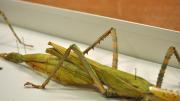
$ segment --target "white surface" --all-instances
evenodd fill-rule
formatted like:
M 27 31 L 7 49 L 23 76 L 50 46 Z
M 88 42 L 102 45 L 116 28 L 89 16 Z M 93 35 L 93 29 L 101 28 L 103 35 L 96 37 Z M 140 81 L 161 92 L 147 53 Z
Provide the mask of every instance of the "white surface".
M 106 30 L 111 27 L 115 27 L 117 29 L 120 51 L 121 53 L 136 57 L 161 63 L 165 53 L 168 48 L 173 45 L 180 51 L 180 32 L 165 29 L 136 23 L 106 17 L 89 14 L 70 10 L 58 8 L 42 5 L 31 3 L 13 0 L 0 0 L 0 9 L 4 11 L 8 17 L 11 22 L 16 25 L 41 32 L 55 35 L 64 38 L 87 44 L 91 44 L 98 36 Z M 100 46 L 105 49 L 111 50 L 111 39 L 104 41 Z M 172 59 L 170 64 L 174 66 L 180 67 L 175 59 Z M 90 35 L 91 39 L 86 37 Z
M 32 89 L 24 88 L 23 84 L 27 81 L 31 81 L 38 84 L 42 83 L 46 79 L 37 74 L 21 65 L 8 62 L 0 58 L 0 67 L 3 67 L 3 70 L 0 70 L 0 100 L 3 101 L 59 101 L 85 101 L 91 100 L 96 101 L 105 101 L 109 100 L 114 101 L 121 101 L 118 99 L 108 99 L 103 96 L 94 90 L 92 89 L 80 88 L 63 86 L 54 82 L 50 82 L 46 90 Z M 34 45 L 35 47 L 31 49 L 27 48 L 27 53 L 31 53 L 42 52 L 48 47 L 48 41 L 52 41 L 57 43 L 63 46 L 67 47 L 71 44 L 75 43 L 83 50 L 88 46 L 86 45 L 75 42 L 70 41 L 52 36 L 29 30 L 24 29 L 15 27 L 15 29 L 19 36 L 24 37 L 26 43 Z M 159 70 L 160 64 L 150 62 L 142 60 L 119 54 L 119 69 L 130 72 L 130 73 L 134 73 L 134 68 L 137 68 L 137 74 L 145 78 L 151 82 L 155 84 Z M 16 43 L 15 39 L 9 29 L 6 25 L 0 23 L 0 38 L 1 36 L 0 45 L 0 52 L 17 52 Z M 169 66 L 164 79 L 163 87 L 176 90 L 180 90 L 180 84 L 179 86 L 180 78 L 179 80 L 180 74 L 180 70 L 170 67 Z M 107 65 L 111 65 L 112 52 L 97 48 L 95 50 L 90 52 L 88 56 L 102 63 Z M 21 45 L 20 53 L 25 53 L 23 48 Z

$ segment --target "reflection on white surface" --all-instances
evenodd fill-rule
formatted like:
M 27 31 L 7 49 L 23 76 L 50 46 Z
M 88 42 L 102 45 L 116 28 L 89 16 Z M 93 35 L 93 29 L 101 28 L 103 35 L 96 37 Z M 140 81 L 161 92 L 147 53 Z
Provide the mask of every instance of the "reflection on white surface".
M 46 90 L 30 89 L 24 88 L 23 84 L 27 81 L 32 81 L 35 83 L 42 83 L 45 79 L 45 78 L 24 67 L 23 65 L 16 64 L 0 59 L 0 67 L 3 67 L 3 70 L 0 70 L 0 101 L 19 101 L 24 100 L 28 101 L 37 100 L 49 101 L 50 100 L 54 101 L 65 100 L 72 101 L 70 100 L 81 101 L 87 100 L 100 101 L 110 101 L 108 100 L 115 101 L 120 99 L 108 99 L 103 96 L 94 89 L 82 88 L 64 86 L 51 81 Z M 33 53 L 44 52 L 48 45 L 47 46 L 48 41 L 52 41 L 61 45 L 67 47 L 71 44 L 75 43 L 83 50 L 88 46 L 83 44 L 82 44 L 63 39 L 57 37 L 51 36 L 37 32 L 15 27 L 15 29 L 19 36 L 24 38 L 26 43 L 34 45 L 34 48 L 27 48 L 27 53 Z M 138 59 L 120 54 L 119 55 L 119 69 L 132 73 L 137 69 L 137 75 L 138 75 L 146 79 L 152 83 L 155 84 L 161 64 L 154 63 L 147 61 Z M 17 52 L 16 43 L 15 38 L 8 28 L 8 27 L 3 24 L 0 24 L 0 52 Z M 168 66 L 165 76 L 163 84 L 163 88 L 166 88 L 176 90 L 180 90 L 180 84 L 179 86 L 180 81 L 179 76 L 180 78 L 180 70 Z M 89 57 L 103 64 L 111 66 L 112 58 L 112 52 L 97 48 L 93 51 L 90 51 L 87 57 Z M 20 53 L 24 53 L 23 46 L 20 46 Z M 120 100 L 125 101 L 124 98 Z

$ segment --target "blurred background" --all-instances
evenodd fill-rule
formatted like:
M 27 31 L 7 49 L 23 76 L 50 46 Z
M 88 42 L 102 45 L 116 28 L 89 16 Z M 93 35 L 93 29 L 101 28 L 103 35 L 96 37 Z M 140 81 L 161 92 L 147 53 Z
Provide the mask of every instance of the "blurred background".
M 38 3 L 52 6 L 69 9 L 74 10 L 76 10 L 89 13 L 100 15 L 126 20 L 134 22 L 156 26 L 173 30 L 180 31 L 180 0 L 24 0 L 26 1 Z

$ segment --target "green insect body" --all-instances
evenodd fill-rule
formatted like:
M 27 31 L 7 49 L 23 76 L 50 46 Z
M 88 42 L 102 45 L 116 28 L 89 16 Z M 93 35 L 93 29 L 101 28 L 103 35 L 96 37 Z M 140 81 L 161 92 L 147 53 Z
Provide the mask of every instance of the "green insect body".
M 108 96 L 112 96 L 112 95 L 124 97 L 141 98 L 146 101 L 180 101 L 180 94 L 176 92 L 161 89 L 161 85 L 163 80 L 164 74 L 170 58 L 174 54 L 180 64 L 180 57 L 175 47 L 170 47 L 165 57 L 157 80 L 156 87 L 144 79 L 140 77 L 118 70 L 117 71 L 118 63 L 118 45 L 116 29 L 112 27 L 104 33 L 90 46 L 82 52 L 80 50 L 76 45 L 72 45 L 66 50 L 65 48 L 53 43 L 48 43 L 54 48 L 48 48 L 46 51 L 52 55 L 46 54 L 27 54 L 23 55 L 18 53 L 0 54 L 0 56 L 8 60 L 16 63 L 20 63 L 25 62 L 30 68 L 39 72 L 44 73 L 49 75 L 48 77 L 42 85 L 36 85 L 30 82 L 25 83 L 25 85 L 30 85 L 35 88 L 43 89 L 48 83 L 51 78 L 62 84 L 66 85 L 89 86 L 98 88 L 99 92 Z M 101 64 L 97 62 L 90 59 L 84 57 L 85 53 L 86 54 L 110 34 L 111 34 L 112 38 L 113 58 L 112 64 L 112 68 Z M 34 46 L 27 44 L 20 40 L 4 13 L 0 9 L 0 14 L 20 44 L 25 46 L 32 47 Z M 104 85 L 107 86 L 108 89 L 105 88 Z M 75 52 L 71 52 L 72 49 Z
M 153 101 L 164 101 L 159 98 L 156 97 L 151 94 L 149 94 L 149 87 L 153 85 L 144 79 L 140 77 L 136 76 L 136 80 L 134 75 L 118 70 L 112 68 L 101 64 L 92 60 L 87 58 L 88 61 L 97 74 L 103 84 L 110 88 L 118 94 L 118 96 L 134 98 L 143 98 L 148 97 L 157 99 Z M 29 54 L 23 55 L 16 53 L 11 53 L 7 54 L 4 58 L 8 60 L 16 63 L 20 63 L 24 62 L 29 65 L 33 69 L 46 74 L 50 75 L 55 69 L 59 64 L 60 56 L 61 58 L 66 49 L 63 47 L 53 44 L 53 46 L 56 51 L 55 51 L 51 48 L 47 49 L 47 52 L 52 54 L 54 55 L 44 54 Z M 89 75 L 82 67 L 83 66 L 77 55 L 72 52 L 71 52 L 68 58 L 63 64 L 63 67 L 61 67 L 53 78 L 56 81 L 62 84 L 67 85 L 89 86 L 93 86 L 94 82 L 93 81 Z

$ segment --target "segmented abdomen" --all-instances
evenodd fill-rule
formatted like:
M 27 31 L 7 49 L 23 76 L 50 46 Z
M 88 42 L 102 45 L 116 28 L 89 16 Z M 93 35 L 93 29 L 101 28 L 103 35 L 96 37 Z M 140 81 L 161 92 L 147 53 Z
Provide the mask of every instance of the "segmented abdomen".
M 167 101 L 180 101 L 180 93 L 178 92 L 177 92 L 170 90 L 162 89 L 154 87 L 151 87 L 149 88 L 150 90 L 154 95 L 159 97 Z

